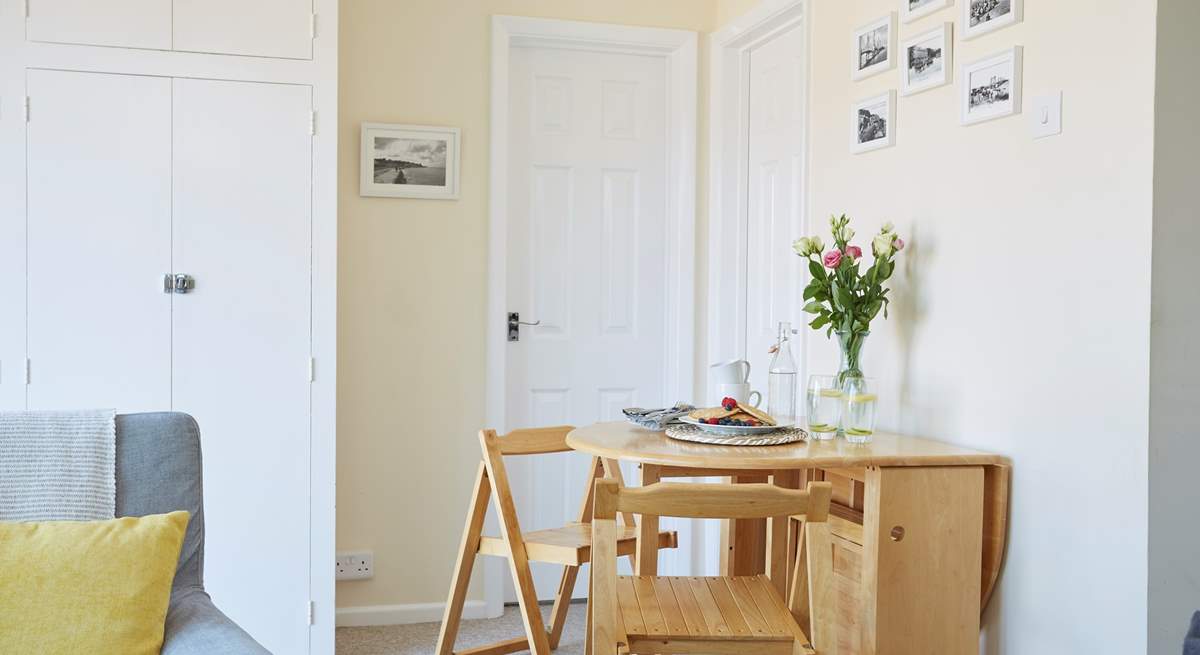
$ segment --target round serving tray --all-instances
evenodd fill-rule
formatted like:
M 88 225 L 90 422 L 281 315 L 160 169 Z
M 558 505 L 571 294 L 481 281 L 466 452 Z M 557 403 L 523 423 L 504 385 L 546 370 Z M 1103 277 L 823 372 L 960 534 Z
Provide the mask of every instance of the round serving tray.
M 712 434 L 704 431 L 697 426 L 686 424 L 676 424 L 666 427 L 666 433 L 669 438 L 684 441 L 707 444 L 733 446 L 766 446 L 787 444 L 807 440 L 808 436 L 804 430 L 794 427 L 780 428 L 771 432 L 748 435 L 731 436 Z

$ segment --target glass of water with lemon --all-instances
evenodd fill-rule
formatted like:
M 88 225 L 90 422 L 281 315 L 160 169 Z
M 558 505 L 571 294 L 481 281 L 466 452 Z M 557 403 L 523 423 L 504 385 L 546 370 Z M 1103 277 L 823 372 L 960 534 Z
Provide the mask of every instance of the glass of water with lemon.
M 831 440 L 836 438 L 837 429 L 842 418 L 843 406 L 842 391 L 837 382 L 837 376 L 829 375 L 811 375 L 809 381 L 806 395 L 807 405 L 807 418 L 810 437 L 816 440 Z
M 872 441 L 876 422 L 878 398 L 876 381 L 870 378 L 852 377 L 846 379 L 841 389 L 843 405 L 842 419 L 845 437 L 848 442 L 858 444 L 866 444 Z

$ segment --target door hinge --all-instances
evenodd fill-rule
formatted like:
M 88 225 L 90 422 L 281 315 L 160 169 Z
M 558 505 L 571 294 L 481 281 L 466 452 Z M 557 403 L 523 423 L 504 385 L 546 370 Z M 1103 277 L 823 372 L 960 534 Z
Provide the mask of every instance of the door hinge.
M 31 362 L 30 358 L 26 358 L 24 365 L 24 381 L 26 385 L 31 385 Z
M 25 95 L 23 102 L 23 110 L 24 120 L 27 124 L 30 120 L 30 97 Z
M 307 625 L 314 625 L 315 606 L 314 602 L 310 600 L 307 604 Z
M 309 357 L 307 364 L 307 377 L 309 382 L 315 382 L 315 358 Z
M 317 35 L 317 14 L 313 12 L 310 16 L 310 38 L 315 39 Z
M 316 132 L 317 112 L 314 110 L 310 111 L 309 124 L 309 128 L 310 136 L 315 136 Z

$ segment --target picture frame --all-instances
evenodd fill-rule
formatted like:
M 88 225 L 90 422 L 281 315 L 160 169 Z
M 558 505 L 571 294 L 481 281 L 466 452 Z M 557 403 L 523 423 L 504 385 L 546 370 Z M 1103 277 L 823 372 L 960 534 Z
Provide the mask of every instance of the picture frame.
M 1023 47 L 1017 46 L 964 65 L 960 72 L 960 100 L 962 125 L 972 125 L 1021 113 L 1022 89 Z
M 861 80 L 892 69 L 896 67 L 897 21 L 897 12 L 892 12 L 883 17 L 861 26 L 853 32 L 851 40 L 851 80 Z
M 900 12 L 901 18 L 904 23 L 909 23 L 925 17 L 947 8 L 953 6 L 955 0 L 900 0 Z
M 901 94 L 907 96 L 950 84 L 953 80 L 953 41 L 954 26 L 953 22 L 947 22 L 934 29 L 912 37 L 904 41 L 899 48 L 900 58 Z
M 850 112 L 851 126 L 851 153 L 859 154 L 895 145 L 897 94 L 893 89 L 883 94 L 865 98 L 853 104 Z
M 378 123 L 365 123 L 361 124 L 360 181 L 360 195 L 366 197 L 412 198 L 455 200 L 459 198 L 461 135 L 460 128 L 431 126 Z
M 961 15 L 962 21 L 961 36 L 962 40 L 970 40 L 995 31 L 1018 23 L 1023 20 L 1023 8 L 1024 0 L 962 0 L 962 10 Z

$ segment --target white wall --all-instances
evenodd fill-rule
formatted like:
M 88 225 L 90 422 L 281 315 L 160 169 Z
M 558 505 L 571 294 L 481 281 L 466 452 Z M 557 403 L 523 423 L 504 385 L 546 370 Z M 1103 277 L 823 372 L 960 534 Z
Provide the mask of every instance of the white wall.
M 891 219 L 911 245 L 901 256 L 891 320 L 877 323 L 866 347 L 865 370 L 884 384 L 883 427 L 1003 453 L 1013 459 L 1014 471 L 1008 555 L 998 588 L 985 617 L 984 653 L 1026 655 L 1077 653 L 1125 655 L 1146 650 L 1147 455 L 1155 11 L 1153 3 L 1094 0 L 1027 1 L 1025 22 L 970 42 L 956 42 L 955 60 L 965 63 L 1015 45 L 1025 45 L 1025 95 L 1062 90 L 1067 98 L 1064 135 L 1034 142 L 1022 115 L 968 128 L 959 126 L 957 84 L 899 100 L 896 147 L 862 155 L 849 154 L 850 105 L 855 100 L 899 88 L 898 70 L 857 83 L 849 80 L 848 41 L 853 28 L 899 8 L 895 0 L 812 0 L 811 217 L 829 242 L 825 220 L 832 213 L 848 213 L 863 236 Z M 814 371 L 836 367 L 835 344 L 813 335 L 806 347 Z M 900 28 L 902 38 L 956 19 L 962 0 L 954 8 Z M 719 16 L 734 16 L 743 0 L 727 0 Z
M 1196 478 L 1200 462 L 1200 421 L 1196 401 L 1200 396 L 1200 351 L 1195 340 L 1200 319 L 1200 288 L 1196 284 L 1194 244 L 1200 243 L 1200 215 L 1196 191 L 1200 136 L 1194 115 L 1200 102 L 1195 66 L 1200 60 L 1200 5 L 1193 0 L 1159 0 L 1156 88 L 1153 276 L 1150 377 L 1149 653 L 1177 653 L 1192 612 L 1200 609 L 1200 487 Z

